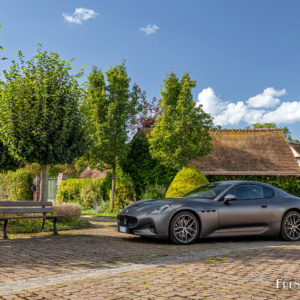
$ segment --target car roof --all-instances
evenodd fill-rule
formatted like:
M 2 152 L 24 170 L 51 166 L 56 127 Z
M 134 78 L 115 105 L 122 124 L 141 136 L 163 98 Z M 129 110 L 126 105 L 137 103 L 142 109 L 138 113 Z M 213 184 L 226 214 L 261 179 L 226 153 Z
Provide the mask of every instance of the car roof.
M 219 183 L 228 183 L 232 184 L 243 183 L 247 183 L 251 184 L 255 183 L 258 184 L 262 184 L 269 185 L 269 184 L 262 182 L 255 181 L 251 181 L 235 180 L 231 180 L 225 181 L 225 180 L 223 181 L 216 181 Z

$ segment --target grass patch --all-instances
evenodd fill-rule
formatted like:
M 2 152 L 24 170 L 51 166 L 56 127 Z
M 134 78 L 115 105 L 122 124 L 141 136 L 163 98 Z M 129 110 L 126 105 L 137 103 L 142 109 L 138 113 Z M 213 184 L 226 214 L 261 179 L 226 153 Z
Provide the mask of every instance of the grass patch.
M 15 233 L 35 233 L 40 232 L 42 224 L 42 219 L 22 219 L 18 220 L 9 220 L 8 223 L 8 228 L 7 226 L 8 233 L 14 234 Z M 85 220 L 83 220 L 79 218 L 71 218 L 67 220 L 59 220 L 57 223 L 57 227 L 58 231 L 64 229 L 62 230 L 66 230 L 88 228 L 92 227 L 91 223 Z M 51 220 L 46 220 L 45 225 L 45 230 L 52 230 L 53 228 L 53 221 Z
M 96 212 L 92 209 L 86 209 L 82 210 L 82 215 L 97 217 L 107 217 L 116 218 L 118 214 L 119 213 L 112 213 L 108 212 L 100 213 L 94 213 Z

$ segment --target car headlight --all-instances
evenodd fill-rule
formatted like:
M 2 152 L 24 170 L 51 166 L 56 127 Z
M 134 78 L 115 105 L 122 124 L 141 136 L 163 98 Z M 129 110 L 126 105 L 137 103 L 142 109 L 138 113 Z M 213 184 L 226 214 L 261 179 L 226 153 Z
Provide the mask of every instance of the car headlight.
M 162 212 L 166 210 L 171 206 L 168 204 L 164 205 L 163 205 L 150 212 L 150 214 L 162 213 Z

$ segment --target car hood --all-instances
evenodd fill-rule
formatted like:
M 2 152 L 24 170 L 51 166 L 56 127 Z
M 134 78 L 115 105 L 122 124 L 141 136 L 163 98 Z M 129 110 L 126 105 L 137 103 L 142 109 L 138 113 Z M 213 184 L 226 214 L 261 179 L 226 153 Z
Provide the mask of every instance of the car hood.
M 146 199 L 140 200 L 131 204 L 124 209 L 121 213 L 122 214 L 132 213 L 137 212 L 148 212 L 153 210 L 161 206 L 169 204 L 169 205 L 173 206 L 177 205 L 188 206 L 196 201 L 201 203 L 204 207 L 208 206 L 212 204 L 212 200 L 197 198 L 169 198 L 165 199 Z

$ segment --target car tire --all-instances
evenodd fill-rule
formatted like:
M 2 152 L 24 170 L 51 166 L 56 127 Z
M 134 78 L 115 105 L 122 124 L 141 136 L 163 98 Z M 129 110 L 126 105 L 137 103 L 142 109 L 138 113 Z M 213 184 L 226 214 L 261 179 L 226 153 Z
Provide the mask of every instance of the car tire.
M 297 211 L 292 210 L 292 211 L 287 212 L 284 216 L 282 220 L 281 227 L 280 235 L 282 240 L 289 241 L 296 241 L 300 240 L 300 213 Z
M 181 211 L 174 216 L 171 221 L 169 231 L 170 240 L 175 244 L 187 245 L 193 243 L 198 239 L 200 230 L 200 225 L 198 220 L 196 216 L 192 213 L 188 211 Z

